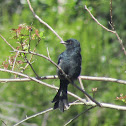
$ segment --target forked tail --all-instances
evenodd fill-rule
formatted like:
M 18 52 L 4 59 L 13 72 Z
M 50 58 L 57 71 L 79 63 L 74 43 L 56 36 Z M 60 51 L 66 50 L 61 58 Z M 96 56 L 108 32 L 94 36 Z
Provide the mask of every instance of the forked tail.
M 67 94 L 67 89 L 69 82 L 68 80 L 60 80 L 60 87 L 57 93 L 52 102 L 55 102 L 54 106 L 54 110 L 55 109 L 59 108 L 60 110 L 60 111 L 64 112 L 64 107 L 68 108 L 69 107 L 68 103 Z

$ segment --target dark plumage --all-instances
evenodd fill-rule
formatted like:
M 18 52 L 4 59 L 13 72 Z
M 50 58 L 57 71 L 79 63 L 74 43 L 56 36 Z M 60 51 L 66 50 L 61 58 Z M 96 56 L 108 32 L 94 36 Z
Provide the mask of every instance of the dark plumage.
M 62 69 L 65 73 L 66 74 L 67 74 L 70 80 L 73 81 L 77 79 L 80 74 L 81 70 L 81 56 L 80 52 L 81 52 L 80 44 L 77 40 L 73 39 L 70 39 L 64 42 L 61 42 L 61 43 L 66 45 L 66 50 L 62 53 L 59 55 L 58 62 L 58 64 Z M 67 89 L 69 82 L 63 75 L 61 71 L 58 68 L 57 73 L 60 80 L 60 87 L 57 93 L 52 102 L 55 102 L 54 107 L 54 109 L 59 108 L 63 113 L 64 111 L 64 107 L 68 107 L 69 106 L 68 104 L 67 93 Z

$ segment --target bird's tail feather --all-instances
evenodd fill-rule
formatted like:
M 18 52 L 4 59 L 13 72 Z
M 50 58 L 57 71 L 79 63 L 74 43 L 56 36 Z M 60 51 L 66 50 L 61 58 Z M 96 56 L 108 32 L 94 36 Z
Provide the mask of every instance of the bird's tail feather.
M 54 106 L 54 110 L 55 109 L 59 108 L 60 110 L 60 111 L 64 112 L 64 107 L 68 108 L 69 107 L 68 102 L 67 93 L 67 89 L 69 82 L 68 80 L 60 80 L 60 87 L 57 93 L 52 102 L 55 102 Z

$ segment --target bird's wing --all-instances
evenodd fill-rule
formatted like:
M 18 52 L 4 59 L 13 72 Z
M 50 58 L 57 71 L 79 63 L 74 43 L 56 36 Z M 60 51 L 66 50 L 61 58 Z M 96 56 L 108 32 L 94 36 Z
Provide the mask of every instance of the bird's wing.
M 61 53 L 58 58 L 58 66 L 63 58 L 63 53 Z

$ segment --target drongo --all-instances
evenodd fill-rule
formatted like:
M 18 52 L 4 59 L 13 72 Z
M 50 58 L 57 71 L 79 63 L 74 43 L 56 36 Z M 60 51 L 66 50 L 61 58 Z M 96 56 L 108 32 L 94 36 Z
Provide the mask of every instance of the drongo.
M 66 48 L 66 50 L 62 53 L 59 55 L 58 62 L 58 64 L 68 77 L 71 81 L 72 82 L 77 79 L 80 74 L 81 70 L 81 62 L 82 60 L 80 52 L 81 52 L 80 44 L 78 40 L 74 39 L 70 39 L 68 40 L 60 43 L 65 44 Z M 66 79 L 66 78 L 62 72 L 60 71 L 62 70 L 57 69 L 57 73 L 60 80 L 60 86 L 58 91 L 52 102 L 54 102 L 54 109 L 59 108 L 63 113 L 64 111 L 64 107 L 68 108 L 69 104 L 68 105 L 67 90 L 68 84 L 70 83 L 68 79 Z

